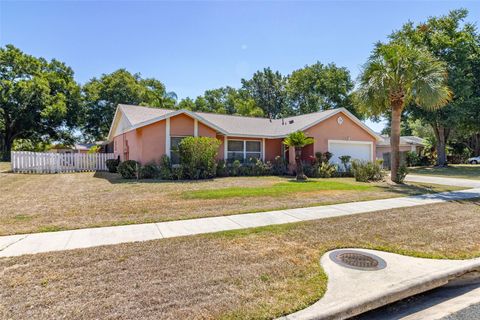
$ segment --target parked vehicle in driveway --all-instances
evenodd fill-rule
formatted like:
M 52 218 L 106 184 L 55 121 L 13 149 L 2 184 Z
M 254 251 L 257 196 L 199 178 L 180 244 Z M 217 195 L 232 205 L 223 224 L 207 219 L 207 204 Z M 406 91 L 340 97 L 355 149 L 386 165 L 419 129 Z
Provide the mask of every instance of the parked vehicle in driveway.
M 479 164 L 480 162 L 480 156 L 476 156 L 478 157 L 473 157 L 468 159 L 467 162 L 471 164 Z

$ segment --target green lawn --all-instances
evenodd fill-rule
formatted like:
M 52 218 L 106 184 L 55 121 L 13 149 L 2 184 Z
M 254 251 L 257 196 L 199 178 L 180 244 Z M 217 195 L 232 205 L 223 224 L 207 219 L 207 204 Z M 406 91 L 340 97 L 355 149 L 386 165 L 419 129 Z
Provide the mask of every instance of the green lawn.
M 266 187 L 255 187 L 247 188 L 237 187 L 223 188 L 208 190 L 197 190 L 183 193 L 184 198 L 191 199 L 219 199 L 237 197 L 258 197 L 262 196 L 277 197 L 283 196 L 294 193 L 303 192 L 311 192 L 325 190 L 343 190 L 372 191 L 376 189 L 376 185 L 358 184 L 351 181 L 343 182 L 332 180 L 312 180 L 304 182 L 291 181 L 279 183 Z
M 451 165 L 445 168 L 423 167 L 411 168 L 410 171 L 413 174 L 420 174 L 438 176 L 442 176 L 455 178 L 459 178 L 480 180 L 480 165 L 475 165 L 461 164 L 459 165 Z

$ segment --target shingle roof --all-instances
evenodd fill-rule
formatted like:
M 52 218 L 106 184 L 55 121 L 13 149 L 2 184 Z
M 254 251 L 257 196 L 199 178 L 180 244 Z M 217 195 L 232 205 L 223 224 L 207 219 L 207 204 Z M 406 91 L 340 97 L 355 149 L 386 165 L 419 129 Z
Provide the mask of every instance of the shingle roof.
M 400 139 L 400 145 L 418 145 L 422 146 L 425 145 L 425 141 L 421 138 L 416 136 L 401 136 Z M 383 135 L 380 137 L 384 140 L 377 142 L 377 146 L 390 146 L 390 137 L 388 136 Z
M 292 132 L 299 130 L 303 130 L 341 111 L 356 119 L 356 118 L 345 109 L 334 109 L 313 113 L 289 117 L 282 119 L 273 119 L 220 114 L 200 112 L 195 112 L 184 110 L 173 110 L 121 104 L 118 107 L 129 121 L 132 128 L 139 127 L 148 123 L 181 113 L 186 113 L 193 116 L 209 125 L 213 126 L 223 133 L 227 135 L 276 137 L 284 136 Z M 360 123 L 363 127 L 373 135 L 378 136 L 366 126 Z

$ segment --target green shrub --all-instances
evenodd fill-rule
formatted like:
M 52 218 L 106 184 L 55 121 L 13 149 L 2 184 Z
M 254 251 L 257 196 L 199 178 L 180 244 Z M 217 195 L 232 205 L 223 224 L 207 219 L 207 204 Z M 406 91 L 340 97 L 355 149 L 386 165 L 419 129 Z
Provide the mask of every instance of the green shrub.
M 123 178 L 128 179 L 133 179 L 138 177 L 137 173 L 140 166 L 140 165 L 137 161 L 133 160 L 127 160 L 125 161 L 120 163 L 117 168 L 118 173 L 120 173 Z
M 251 159 L 253 160 L 253 164 L 251 166 L 251 175 L 254 176 L 263 176 L 270 175 L 272 170 L 272 166 L 270 162 L 263 162 L 262 160 L 258 159 Z
M 287 162 L 286 160 L 282 159 L 282 157 L 280 156 L 276 156 L 272 164 L 272 174 L 274 175 L 278 175 L 280 176 L 285 175 L 288 173 Z
M 397 173 L 397 180 L 399 183 L 403 183 L 405 179 L 405 178 L 409 172 L 407 166 L 403 165 L 401 165 L 398 170 Z
M 327 153 L 326 151 L 323 155 L 323 159 L 324 161 L 322 162 L 329 162 L 333 155 L 333 154 L 327 151 Z
M 172 171 L 172 167 L 170 158 L 166 155 L 163 155 L 160 160 L 159 173 L 158 172 L 160 179 L 165 180 L 172 180 L 173 178 Z
M 179 147 L 180 162 L 182 169 L 182 173 L 185 178 L 192 179 L 200 179 L 211 178 L 216 175 L 216 158 L 218 151 L 218 149 L 221 143 L 218 139 L 206 137 L 186 137 L 180 142 Z
M 419 166 L 421 162 L 421 158 L 420 157 L 417 153 L 412 151 L 408 151 L 406 154 L 406 160 L 407 166 L 411 167 L 414 166 Z
M 239 176 L 240 174 L 240 169 L 242 166 L 240 161 L 238 160 L 234 160 L 232 164 L 230 170 L 230 175 L 235 176 Z
M 335 174 L 337 171 L 337 167 L 333 164 L 331 164 L 327 162 L 323 162 L 318 168 L 318 177 L 323 178 L 330 178 L 335 175 Z
M 154 179 L 159 177 L 160 175 L 160 168 L 157 164 L 153 163 L 148 163 L 140 168 L 139 175 L 140 178 L 145 179 Z
M 171 176 L 173 180 L 180 180 L 184 179 L 185 176 L 183 167 L 178 165 L 172 167 Z
M 227 177 L 229 174 L 227 164 L 224 160 L 220 160 L 217 162 L 216 171 L 216 176 L 219 177 Z
M 107 168 L 110 173 L 117 173 L 117 169 L 119 164 L 120 164 L 120 160 L 118 158 L 116 159 L 107 159 L 106 162 L 106 166 Z
M 380 161 L 370 162 L 354 160 L 352 163 L 352 170 L 356 181 L 364 182 L 375 181 L 380 181 L 384 179 L 385 173 L 383 169 Z

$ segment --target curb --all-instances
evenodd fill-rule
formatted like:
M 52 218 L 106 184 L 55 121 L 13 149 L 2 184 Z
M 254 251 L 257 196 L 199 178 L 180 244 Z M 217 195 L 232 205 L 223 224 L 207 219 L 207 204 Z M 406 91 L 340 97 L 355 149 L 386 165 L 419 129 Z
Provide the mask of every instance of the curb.
M 431 260 L 432 264 L 443 261 L 450 261 L 459 265 L 443 267 L 426 275 L 420 275 L 417 277 L 407 278 L 392 284 L 389 288 L 374 292 L 375 290 L 367 294 L 355 296 L 347 296 L 350 292 L 343 294 L 337 297 L 338 303 L 322 303 L 329 293 L 331 297 L 332 284 L 330 280 L 325 294 L 322 298 L 312 305 L 304 309 L 286 316 L 278 318 L 284 320 L 302 320 L 325 319 L 346 319 L 406 298 L 447 284 L 452 280 L 471 272 L 480 271 L 480 259 L 462 260 L 439 260 L 407 257 L 402 255 L 402 257 L 422 260 L 422 263 L 427 260 Z M 329 258 L 330 253 L 337 250 L 333 250 L 324 254 L 321 259 L 321 263 L 330 279 L 335 273 L 326 266 L 326 263 L 330 263 Z M 388 256 L 392 255 L 401 256 L 399 255 L 372 250 L 356 249 L 351 249 L 353 250 L 376 254 L 381 257 L 389 261 Z M 352 285 L 352 290 L 355 290 L 355 285 Z M 346 297 L 343 300 L 342 295 Z

